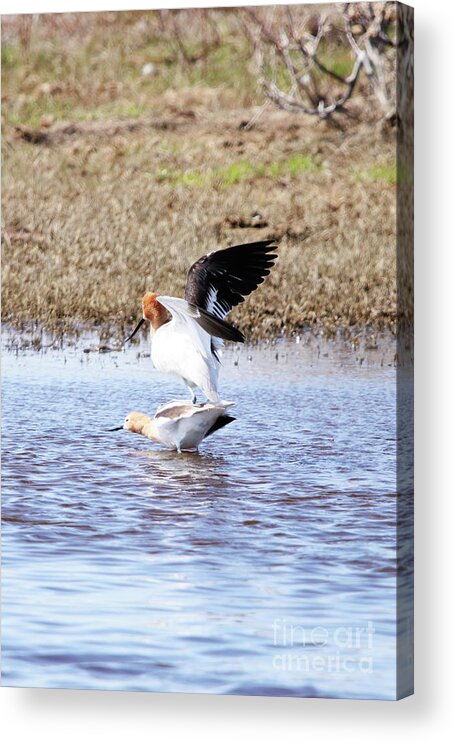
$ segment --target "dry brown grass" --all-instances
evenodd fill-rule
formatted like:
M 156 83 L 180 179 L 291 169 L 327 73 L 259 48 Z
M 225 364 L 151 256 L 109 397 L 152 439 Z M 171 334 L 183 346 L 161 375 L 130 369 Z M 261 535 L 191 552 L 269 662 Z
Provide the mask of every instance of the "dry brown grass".
M 339 131 L 306 119 L 267 108 L 252 129 L 242 127 L 258 110 L 236 97 L 234 86 L 182 85 L 159 94 L 147 92 L 147 112 L 141 117 L 110 117 L 94 122 L 64 123 L 64 117 L 36 128 L 30 118 L 8 119 L 8 100 L 5 107 L 2 189 L 3 211 L 3 320 L 18 324 L 37 320 L 50 328 L 72 329 L 80 323 L 106 324 L 121 330 L 138 316 L 140 298 L 146 289 L 180 296 L 189 264 L 205 252 L 228 245 L 273 236 L 280 240 L 279 261 L 265 284 L 233 313 L 233 320 L 252 338 L 292 333 L 308 325 L 324 327 L 328 332 L 367 325 L 377 329 L 394 327 L 396 311 L 395 135 L 365 124 Z M 244 226 L 256 211 L 262 215 L 261 228 Z

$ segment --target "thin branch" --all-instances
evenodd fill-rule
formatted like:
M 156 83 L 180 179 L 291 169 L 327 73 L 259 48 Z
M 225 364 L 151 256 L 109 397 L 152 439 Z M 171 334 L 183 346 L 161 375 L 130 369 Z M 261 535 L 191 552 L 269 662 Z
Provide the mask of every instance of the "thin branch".
M 344 94 L 332 103 L 327 105 L 323 99 L 319 100 L 318 105 L 313 108 L 309 108 L 295 99 L 295 97 L 286 93 L 278 88 L 275 83 L 269 80 L 264 80 L 263 84 L 267 87 L 267 96 L 285 110 L 293 111 L 300 111 L 310 115 L 316 115 L 325 118 L 342 109 L 351 96 L 356 85 L 363 62 L 364 53 L 362 53 L 356 60 L 352 73 L 346 80 L 348 87 Z
M 331 69 L 318 55 L 321 41 L 329 31 L 325 16 L 319 16 L 317 29 L 310 33 L 301 28 L 300 16 L 289 6 L 277 12 L 275 21 L 267 20 L 258 8 L 244 8 L 244 17 L 258 31 L 256 36 L 249 32 L 249 37 L 254 39 L 254 47 L 262 74 L 261 83 L 268 98 L 285 110 L 297 111 L 327 119 L 337 112 L 345 111 L 345 106 L 352 96 L 363 70 L 370 81 L 371 87 L 386 114 L 390 114 L 391 104 L 389 76 L 394 74 L 390 67 L 390 57 L 384 50 L 397 44 L 388 34 L 390 22 L 394 20 L 394 3 L 386 3 L 377 8 L 374 3 L 345 3 L 342 9 L 345 37 L 353 55 L 353 62 L 350 74 L 346 77 Z M 281 66 L 286 71 L 289 84 L 288 90 L 277 84 L 277 74 Z M 333 90 L 332 81 L 345 88 Z

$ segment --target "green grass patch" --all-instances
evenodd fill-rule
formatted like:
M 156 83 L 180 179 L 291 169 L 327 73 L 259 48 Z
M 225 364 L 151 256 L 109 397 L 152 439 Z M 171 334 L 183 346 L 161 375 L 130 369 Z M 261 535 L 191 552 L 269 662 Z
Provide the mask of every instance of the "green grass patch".
M 148 109 L 145 104 L 122 100 L 101 104 L 95 107 L 86 107 L 76 104 L 74 99 L 65 97 L 55 98 L 43 96 L 35 100 L 25 101 L 19 109 L 13 109 L 9 111 L 8 120 L 11 125 L 26 125 L 34 128 L 38 128 L 43 117 L 49 115 L 57 121 L 71 120 L 75 122 L 96 121 L 106 120 L 113 117 L 132 119 L 138 118 L 146 114 Z
M 318 167 L 311 156 L 309 155 L 296 154 L 291 157 L 284 163 L 287 167 L 291 176 L 296 176 L 303 172 L 308 171 L 314 171 L 318 169 Z
M 248 160 L 245 160 L 236 162 L 224 167 L 218 168 L 212 172 L 212 178 L 221 185 L 227 187 L 234 185 L 243 181 L 255 178 L 261 175 L 263 167 Z
M 227 91 L 232 90 L 241 95 L 242 102 L 262 99 L 254 72 L 250 68 L 248 43 L 230 29 L 221 43 L 208 52 L 207 57 L 192 63 L 184 63 L 175 45 L 153 34 L 131 45 L 125 40 L 125 27 L 118 28 L 95 28 L 85 37 L 58 36 L 54 40 L 41 35 L 40 28 L 34 33 L 30 45 L 24 49 L 18 38 L 2 45 L 2 92 L 4 96 L 3 113 L 6 122 L 12 125 L 39 126 L 42 115 L 52 115 L 57 120 L 91 120 L 113 115 L 141 116 L 144 108 L 135 104 L 138 99 L 148 100 L 168 90 L 203 86 Z M 40 93 L 41 84 L 59 85 L 63 92 L 48 96 Z M 186 40 L 188 54 L 197 57 L 203 48 Z M 143 65 L 151 62 L 155 65 L 155 73 L 148 77 L 142 74 Z M 111 110 L 107 104 L 109 100 L 123 110 Z
M 14 69 L 17 65 L 21 63 L 21 57 L 19 49 L 17 45 L 2 43 L 1 48 L 1 60 L 2 70 L 4 74 L 8 70 Z
M 172 168 L 162 168 L 154 174 L 156 179 L 160 182 L 169 182 L 175 185 L 194 187 L 205 187 L 216 186 L 228 188 L 245 181 L 250 181 L 259 178 L 281 178 L 285 177 L 296 178 L 305 172 L 314 172 L 319 169 L 310 155 L 303 155 L 297 154 L 288 158 L 267 163 L 256 163 L 249 160 L 242 160 L 217 168 L 204 170 L 200 169 L 188 169 L 184 170 Z
M 388 164 L 378 164 L 370 167 L 358 173 L 358 179 L 365 181 L 384 183 L 391 185 L 396 185 L 397 181 L 397 171 L 396 162 Z

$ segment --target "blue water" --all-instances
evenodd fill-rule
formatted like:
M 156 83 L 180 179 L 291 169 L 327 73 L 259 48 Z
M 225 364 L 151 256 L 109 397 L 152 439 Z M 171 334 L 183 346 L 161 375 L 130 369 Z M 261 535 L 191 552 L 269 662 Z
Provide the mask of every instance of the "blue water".
M 20 686 L 285 695 L 394 698 L 395 694 L 396 485 L 395 369 L 389 363 L 393 347 L 361 364 L 354 352 L 314 342 L 226 351 L 221 379 L 223 398 L 236 400 L 235 422 L 204 441 L 199 453 L 178 455 L 126 431 L 107 433 L 133 409 L 151 414 L 162 401 L 186 397 L 184 387 L 151 369 L 151 361 L 132 347 L 126 352 L 84 353 L 82 345 L 62 350 L 4 352 L 3 369 L 3 685 Z

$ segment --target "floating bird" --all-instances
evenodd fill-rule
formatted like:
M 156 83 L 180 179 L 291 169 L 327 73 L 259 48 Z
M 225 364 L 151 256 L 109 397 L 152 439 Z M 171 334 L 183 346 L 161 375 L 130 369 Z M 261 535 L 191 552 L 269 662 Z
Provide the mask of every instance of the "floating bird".
M 128 414 L 122 426 L 111 429 L 111 431 L 124 430 L 137 433 L 177 451 L 197 449 L 202 440 L 236 419 L 225 413 L 235 402 L 223 402 L 217 405 L 209 402 L 205 403 L 193 404 L 186 401 L 173 401 L 159 407 L 153 419 L 146 415 L 139 412 L 132 412 Z
M 142 300 L 143 316 L 133 332 L 124 342 L 130 341 L 147 319 L 151 324 L 151 358 L 156 369 L 172 374 L 183 380 L 192 395 L 192 403 L 196 402 L 196 388 L 201 389 L 208 399 L 216 405 L 220 400 L 218 389 L 218 378 L 220 363 L 220 353 L 224 340 L 245 342 L 244 335 L 224 319 L 231 309 L 242 302 L 246 296 L 253 292 L 269 273 L 277 256 L 272 251 L 278 247 L 272 244 L 274 239 L 234 246 L 205 255 L 193 264 L 188 273 L 184 299 L 160 295 L 150 292 L 146 293 Z

